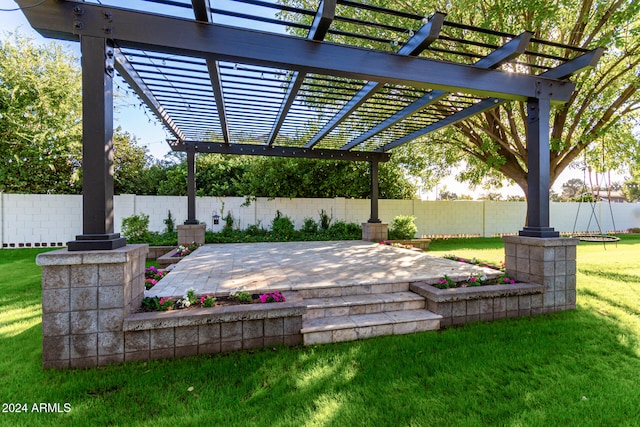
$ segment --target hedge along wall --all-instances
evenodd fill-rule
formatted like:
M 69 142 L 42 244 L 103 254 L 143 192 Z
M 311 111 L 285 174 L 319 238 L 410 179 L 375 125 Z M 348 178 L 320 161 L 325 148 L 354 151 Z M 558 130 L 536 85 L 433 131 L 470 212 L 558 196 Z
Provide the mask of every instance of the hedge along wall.
M 496 235 L 517 233 L 524 225 L 527 205 L 523 202 L 390 200 L 380 200 L 379 210 L 381 221 L 390 223 L 396 215 L 415 215 L 419 235 L 474 235 L 488 237 Z M 61 246 L 82 232 L 82 200 L 80 195 L 46 195 L 8 194 L 0 193 L 0 238 L 3 247 L 45 246 Z M 359 223 L 368 221 L 370 200 L 335 198 L 316 199 L 258 198 L 245 206 L 245 197 L 198 197 L 196 202 L 198 219 L 212 229 L 212 212 L 220 214 L 224 203 L 224 214 L 231 212 L 237 226 L 242 228 L 258 223 L 268 228 L 277 211 L 292 218 L 298 228 L 302 226 L 304 219 L 308 217 L 318 220 L 320 211 L 324 210 L 336 220 Z M 596 218 L 603 231 L 624 230 L 640 226 L 640 203 L 612 203 L 613 220 L 607 203 L 596 203 L 594 216 L 589 203 L 551 203 L 551 225 L 557 230 L 563 232 L 573 232 L 576 215 L 579 209 L 577 231 L 597 231 Z M 150 231 L 162 231 L 165 227 L 163 222 L 170 210 L 177 224 L 183 223 L 187 216 L 187 198 L 177 196 L 150 196 L 120 195 L 115 197 L 115 230 L 119 233 L 123 217 L 143 213 L 150 216 Z M 217 232 L 223 226 L 222 222 L 213 228 Z

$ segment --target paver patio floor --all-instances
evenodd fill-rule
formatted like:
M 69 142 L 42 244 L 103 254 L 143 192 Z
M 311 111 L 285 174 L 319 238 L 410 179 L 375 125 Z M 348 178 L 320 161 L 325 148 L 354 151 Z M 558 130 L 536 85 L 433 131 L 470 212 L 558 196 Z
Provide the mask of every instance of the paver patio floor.
M 185 294 L 187 289 L 194 288 L 198 294 L 208 293 L 222 296 L 237 288 L 253 293 L 271 290 L 290 291 L 359 285 L 368 285 L 435 280 L 446 274 L 454 278 L 472 273 L 485 273 L 492 278 L 499 274 L 495 270 L 478 267 L 433 256 L 426 252 L 420 252 L 362 241 L 330 241 L 326 242 L 277 242 L 204 245 L 178 263 L 172 271 L 148 292 L 147 296 L 179 297 Z

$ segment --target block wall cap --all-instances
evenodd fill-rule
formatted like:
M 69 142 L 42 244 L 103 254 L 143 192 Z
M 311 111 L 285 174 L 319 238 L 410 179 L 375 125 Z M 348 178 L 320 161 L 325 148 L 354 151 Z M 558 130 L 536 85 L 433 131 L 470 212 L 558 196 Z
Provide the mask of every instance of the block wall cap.
M 464 301 L 491 298 L 513 296 L 543 294 L 545 289 L 543 285 L 531 283 L 521 283 L 502 285 L 492 285 L 475 287 L 440 289 L 421 282 L 417 282 L 410 285 L 410 290 L 432 301 L 440 303 L 443 302 Z
M 502 239 L 504 243 L 521 244 L 532 246 L 548 247 L 571 246 L 577 246 L 579 243 L 579 239 L 575 238 L 566 238 L 562 237 L 558 238 L 541 238 L 521 236 L 503 236 Z
M 50 252 L 38 254 L 36 258 L 36 264 L 40 266 L 80 265 L 85 264 L 100 264 L 123 263 L 130 261 L 132 258 L 148 254 L 149 248 L 147 244 L 129 244 L 123 247 L 107 251 L 70 251 L 66 248 Z

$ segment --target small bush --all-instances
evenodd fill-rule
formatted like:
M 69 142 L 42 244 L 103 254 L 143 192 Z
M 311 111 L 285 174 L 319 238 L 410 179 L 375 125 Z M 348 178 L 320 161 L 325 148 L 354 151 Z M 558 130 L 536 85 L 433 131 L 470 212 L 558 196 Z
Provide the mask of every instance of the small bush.
M 317 223 L 311 218 L 305 218 L 304 221 L 303 226 L 301 229 L 302 232 L 306 234 L 317 234 L 319 228 Z
M 417 217 L 411 216 L 397 216 L 393 218 L 391 226 L 389 230 L 389 238 L 393 240 L 400 240 L 413 239 L 418 231 L 416 226 L 414 222 Z
M 279 239 L 288 239 L 295 233 L 295 229 L 294 225 L 292 221 L 289 217 L 285 216 L 278 210 L 272 222 L 271 231 L 273 236 Z
M 152 246 L 177 246 L 177 232 L 173 232 L 169 233 L 148 232 L 145 237 L 144 242 Z
M 332 221 L 332 217 L 329 216 L 323 208 L 319 213 L 320 218 L 319 225 L 321 231 L 326 231 L 328 230 L 330 226 Z
M 168 212 L 167 218 L 163 220 L 163 221 L 165 225 L 165 233 L 173 233 L 175 230 L 175 222 L 174 217 L 173 219 L 170 209 Z
M 122 234 L 128 239 L 130 243 L 141 243 L 145 242 L 148 234 L 149 220 L 149 216 L 144 214 L 133 215 L 122 219 Z
M 228 227 L 233 228 L 234 223 L 234 219 L 230 211 L 228 211 L 226 215 L 223 218 L 223 219 L 225 223 L 225 227 Z
M 245 303 L 249 303 L 252 301 L 253 297 L 251 294 L 245 291 L 234 291 L 230 293 L 229 298 L 233 299 L 239 302 Z
M 249 226 L 244 230 L 244 234 L 247 236 L 264 236 L 268 234 L 267 230 L 266 230 L 260 226 L 260 223 L 256 224 L 254 224 Z
M 362 234 L 362 229 L 358 224 L 352 223 L 347 223 L 343 221 L 337 221 L 329 227 L 326 233 L 331 239 L 340 240 L 352 240 L 361 238 Z
M 223 226 L 222 233 L 225 236 L 231 236 L 233 233 L 234 218 L 229 210 L 226 215 L 223 218 L 225 225 Z

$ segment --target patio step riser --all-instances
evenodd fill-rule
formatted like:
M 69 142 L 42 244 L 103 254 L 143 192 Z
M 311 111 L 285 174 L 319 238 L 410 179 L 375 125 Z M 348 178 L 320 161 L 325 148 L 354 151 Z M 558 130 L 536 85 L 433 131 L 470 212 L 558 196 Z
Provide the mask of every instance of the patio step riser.
M 370 294 L 405 292 L 409 291 L 409 282 L 402 282 L 400 283 L 379 284 L 369 285 L 357 285 L 337 287 L 332 287 L 309 289 L 298 289 L 298 294 L 304 299 L 322 298 Z
M 388 302 L 348 306 L 326 307 L 312 308 L 308 307 L 303 319 L 312 319 L 326 317 L 349 316 L 363 314 L 381 313 L 381 312 L 423 309 L 426 307 L 424 298 L 420 300 L 397 302 Z
M 438 330 L 440 326 L 440 319 L 432 319 L 430 320 L 424 320 L 399 323 L 357 327 L 341 329 L 303 333 L 303 339 L 304 345 L 322 344 L 340 342 L 353 341 L 370 338 L 378 336 L 395 335 L 408 334 L 427 331 Z

